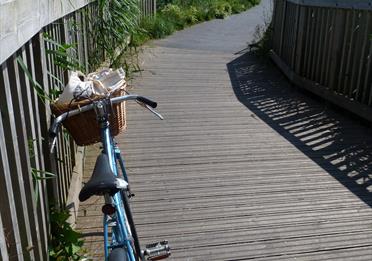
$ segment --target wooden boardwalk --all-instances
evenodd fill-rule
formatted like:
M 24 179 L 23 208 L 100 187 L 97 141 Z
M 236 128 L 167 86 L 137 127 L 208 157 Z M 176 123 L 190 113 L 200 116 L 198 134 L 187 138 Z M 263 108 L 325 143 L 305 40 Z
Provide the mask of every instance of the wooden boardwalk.
M 235 54 L 239 45 L 230 45 L 223 35 L 235 30 L 236 40 L 250 38 L 241 32 L 253 31 L 252 24 L 242 28 L 244 19 L 254 20 L 262 6 L 240 16 L 200 25 L 179 33 L 165 40 L 155 42 L 144 53 L 144 73 L 136 82 L 134 92 L 149 96 L 159 102 L 159 110 L 165 117 L 164 121 L 158 120 L 151 114 L 134 104 L 128 105 L 128 128 L 126 133 L 117 139 L 124 152 L 132 188 L 136 195 L 132 205 L 139 234 L 143 244 L 168 239 L 174 252 L 169 260 L 177 261 L 256 260 L 372 260 L 372 183 L 372 138 L 370 129 L 290 86 L 277 69 L 249 54 Z M 86 236 L 87 246 L 92 248 L 98 261 L 101 252 L 101 237 L 99 233 L 101 224 L 99 198 L 94 198 L 81 206 L 78 226 Z M 217 28 L 229 23 L 233 24 L 235 18 L 238 28 L 219 34 Z M 87 176 L 95 158 L 90 155 L 87 159 Z M 207 38 L 219 39 L 212 45 Z M 203 43 L 209 43 L 206 49 Z

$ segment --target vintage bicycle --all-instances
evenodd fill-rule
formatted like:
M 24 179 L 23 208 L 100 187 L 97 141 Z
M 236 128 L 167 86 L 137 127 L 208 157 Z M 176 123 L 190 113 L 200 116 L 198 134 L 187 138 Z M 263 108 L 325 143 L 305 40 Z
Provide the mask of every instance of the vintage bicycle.
M 79 108 L 67 111 L 55 118 L 55 119 L 49 130 L 51 151 L 55 149 L 57 135 L 59 131 L 61 123 L 67 119 L 89 111 L 94 109 L 101 137 L 102 151 L 97 158 L 93 173 L 89 181 L 85 184 L 80 192 L 79 197 L 79 201 L 85 201 L 94 195 L 103 196 L 105 202 L 102 207 L 103 217 L 103 230 L 104 240 L 103 244 L 104 250 L 105 260 L 114 261 L 133 261 L 156 260 L 167 258 L 170 254 L 170 248 L 167 241 L 163 241 L 147 245 L 142 251 L 129 204 L 129 200 L 133 195 L 130 189 L 128 176 L 126 172 L 123 158 L 115 140 L 110 131 L 110 123 L 109 119 L 113 105 L 127 101 L 135 101 L 146 108 L 162 120 L 164 118 L 153 109 L 157 107 L 157 103 L 143 96 L 129 94 L 116 97 L 105 97 L 101 99 L 95 100 L 88 104 Z

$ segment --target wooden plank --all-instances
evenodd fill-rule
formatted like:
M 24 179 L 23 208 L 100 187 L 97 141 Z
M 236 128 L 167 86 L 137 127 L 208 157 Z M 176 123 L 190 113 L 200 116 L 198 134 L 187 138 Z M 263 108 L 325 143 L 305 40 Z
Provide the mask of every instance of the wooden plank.
M 279 46 L 279 51 L 280 55 L 282 55 L 283 49 L 283 43 L 285 39 L 284 38 L 285 25 L 286 17 L 287 5 L 287 1 L 283 1 L 281 17 L 281 24 Z
M 8 65 L 2 64 L 2 70 L 4 78 L 4 89 L 1 89 L 0 98 L 1 100 L 0 107 L 6 116 L 3 119 L 3 128 L 6 128 L 8 131 L 4 133 L 9 163 L 12 169 L 11 173 L 13 193 L 22 200 L 18 201 L 15 201 L 16 211 L 12 213 L 17 215 L 19 231 L 21 237 L 22 249 L 32 245 L 29 217 L 28 214 L 28 209 L 26 205 L 26 197 L 23 185 L 21 162 L 18 152 L 18 143 L 16 126 L 13 108 L 12 96 L 10 92 L 10 86 L 8 66 L 13 66 L 10 62 Z M 33 258 L 33 253 L 31 253 L 29 258 Z
M 322 50 L 324 51 L 322 55 L 323 57 L 321 62 L 320 79 L 320 84 L 325 85 L 323 86 L 329 87 L 326 76 L 328 75 L 329 68 L 329 64 L 330 56 L 332 48 L 332 44 L 331 43 L 333 39 L 332 37 L 334 28 L 333 27 L 333 14 L 334 14 L 333 10 L 327 9 L 326 27 L 325 30 L 325 41 L 326 45 L 324 49 Z
M 317 82 L 321 83 L 321 73 L 324 64 L 323 59 L 325 55 L 325 51 L 327 43 L 326 39 L 328 11 L 327 9 L 322 9 L 320 10 L 319 10 L 321 14 L 320 28 L 318 44 L 317 49 L 317 56 L 315 61 L 313 75 L 313 79 Z
M 299 53 L 298 49 L 301 49 L 302 51 L 302 34 L 303 22 L 301 19 L 301 11 L 300 13 L 301 8 L 300 6 L 296 6 L 295 9 L 295 27 L 293 33 L 294 31 L 294 37 L 292 45 L 293 45 L 292 52 L 292 58 L 291 62 L 292 66 L 293 69 L 298 72 L 298 65 L 297 60 L 298 56 L 297 54 Z
M 314 29 L 312 37 L 313 43 L 312 41 L 311 57 L 309 71 L 309 79 L 311 79 L 314 81 L 316 81 L 315 75 L 316 69 L 319 65 L 317 62 L 318 54 L 320 48 L 319 44 L 320 42 L 320 38 L 322 22 L 322 9 L 318 8 L 315 8 L 314 11 L 314 20 L 313 18 L 314 24 Z
M 59 188 L 59 194 L 58 196 L 61 203 L 61 205 L 65 205 L 65 199 L 66 191 L 65 182 L 64 167 L 61 161 L 62 161 L 63 157 L 63 140 L 62 133 L 59 133 L 57 137 L 56 152 L 56 164 L 58 167 L 58 175 L 57 173 L 58 179 L 57 179 L 52 180 L 55 182 L 55 186 Z
M 28 80 L 24 72 L 20 71 L 17 63 L 15 63 L 15 71 L 19 79 L 20 85 L 16 87 L 18 99 L 17 98 L 20 115 L 17 128 L 22 130 L 22 135 L 18 135 L 19 140 L 23 142 L 19 143 L 20 154 L 23 154 L 24 170 L 23 172 L 26 195 L 28 199 L 27 202 L 28 208 L 33 210 L 30 214 L 31 229 L 35 254 L 35 258 L 38 260 L 42 260 L 43 253 L 41 244 L 39 220 L 39 215 L 36 204 L 37 200 L 33 182 L 34 182 L 33 178 L 31 175 L 31 167 L 40 170 L 40 167 L 36 158 L 38 152 L 34 149 L 36 142 L 33 141 L 36 139 L 35 130 L 34 118 L 33 116 L 31 94 L 31 87 Z M 28 63 L 25 47 L 23 47 L 20 51 L 19 55 L 27 66 Z M 32 155 L 29 151 L 32 150 Z M 16 105 L 17 101 L 13 104 Z M 32 149 L 30 147 L 31 144 Z
M 352 23 L 352 18 L 353 12 L 347 11 L 345 11 L 346 20 L 343 35 L 342 48 L 341 59 L 341 63 L 338 65 L 340 68 L 338 76 L 338 80 L 337 93 L 341 94 L 345 94 L 344 92 L 344 88 L 346 73 L 346 65 L 347 67 L 346 61 L 348 56 L 347 54 L 349 50 L 350 52 L 350 47 L 349 43 L 351 31 Z
M 305 40 L 304 48 L 303 51 L 303 55 L 301 61 L 300 60 L 301 66 L 301 74 L 299 75 L 305 76 L 307 71 L 307 67 L 306 66 L 307 62 L 309 59 L 310 34 L 310 30 L 311 26 L 310 25 L 311 17 L 311 13 L 309 8 L 304 8 L 305 18 L 305 23 L 306 33 L 304 34 Z
M 369 36 L 368 29 L 369 25 L 368 12 L 360 11 L 359 10 L 357 24 L 355 30 L 356 37 L 355 41 L 354 54 L 354 58 L 352 59 L 351 82 L 352 87 L 353 90 L 351 94 L 352 98 L 357 102 L 362 102 L 360 93 L 363 93 L 363 86 L 361 83 L 361 73 L 364 70 L 363 65 L 368 58 L 365 54 L 367 50 L 366 49 L 366 44 L 368 40 L 368 34 Z
M 22 90 L 22 96 L 23 100 L 25 117 L 24 116 L 25 124 L 25 128 L 27 133 L 26 135 L 28 139 L 28 144 L 31 148 L 32 153 L 33 154 L 29 155 L 31 167 L 36 169 L 41 170 L 39 159 L 39 153 L 37 145 L 36 126 L 36 121 L 34 117 L 35 116 L 33 102 L 33 93 L 32 95 L 33 88 L 30 83 L 29 79 L 27 79 L 25 75 L 21 70 L 20 77 L 23 83 Z M 29 50 L 27 45 L 22 48 L 20 56 L 30 72 L 31 62 L 29 61 L 30 57 L 29 52 L 27 56 L 26 53 L 26 47 L 28 52 Z M 33 75 L 32 71 L 30 75 Z
M 6 91 L 5 95 L 10 95 L 9 100 L 12 99 L 12 105 L 8 107 L 14 118 L 14 128 L 16 136 L 12 136 L 13 140 L 17 136 L 17 143 L 15 143 L 14 154 L 14 160 L 17 165 L 20 177 L 18 177 L 20 198 L 21 197 L 23 209 L 27 208 L 27 211 L 23 210 L 24 214 L 26 230 L 29 242 L 28 241 L 27 250 L 30 255 L 31 260 L 37 259 L 38 254 L 39 234 L 38 236 L 37 226 L 34 225 L 37 218 L 36 213 L 34 213 L 34 197 L 33 182 L 31 172 L 29 150 L 28 146 L 25 122 L 25 117 L 22 98 L 21 86 L 24 82 L 24 78 L 20 75 L 18 63 L 16 59 L 16 55 L 13 56 L 13 62 L 8 64 L 9 81 L 15 84 L 8 93 Z
M 351 10 L 349 9 L 364 10 L 371 10 L 372 3 L 370 0 L 364 1 L 343 0 L 326 0 L 328 1 L 320 0 L 287 0 L 287 1 L 300 5 L 311 6 L 324 7 L 328 7 L 342 9 L 346 9 Z
M 44 160 L 44 155 L 42 147 L 43 136 L 41 132 L 39 107 L 39 103 L 36 91 L 33 87 L 30 86 L 30 96 L 32 109 L 29 110 L 34 112 L 32 116 L 34 123 L 34 132 L 35 141 L 33 142 L 34 146 L 34 158 L 37 159 L 37 163 L 34 165 L 40 170 L 45 171 Z M 48 230 L 47 226 L 48 222 L 48 209 L 49 204 L 46 189 L 46 181 L 42 179 L 39 183 L 39 202 L 38 206 L 40 231 L 41 239 L 41 245 L 43 248 L 41 252 L 43 255 L 43 259 L 47 261 L 48 239 Z M 35 70 L 35 60 L 40 59 L 40 57 L 37 57 L 33 52 L 33 42 L 34 41 L 30 40 L 27 46 L 26 52 L 27 58 L 27 64 L 33 78 L 36 79 Z
M 63 152 L 62 133 L 59 133 L 57 138 L 56 155 L 55 159 L 57 168 L 57 179 L 53 179 L 52 181 L 57 189 L 58 187 L 58 198 L 62 205 L 66 204 L 65 203 L 65 197 L 66 193 L 64 184 L 65 176 L 65 167 L 63 161 L 64 154 Z M 68 17 L 63 17 L 58 24 L 51 24 L 50 31 L 54 40 L 59 43 L 65 42 L 66 43 L 71 43 L 69 37 L 67 30 L 65 30 L 65 26 L 67 25 L 68 21 Z M 60 86 L 57 80 L 54 78 L 61 79 L 63 78 L 61 68 L 55 64 L 54 57 L 50 55 L 50 59 L 47 64 L 50 72 L 54 77 L 52 77 L 50 77 L 50 85 L 47 86 L 50 92 L 58 86 Z M 53 50 L 57 50 L 57 46 L 53 45 L 48 46 Z
M 368 60 L 367 62 L 366 71 L 371 71 L 372 63 L 372 40 L 370 40 L 370 46 Z M 371 87 L 371 80 L 372 82 L 371 76 L 370 74 L 366 74 L 365 77 L 365 89 L 367 89 L 370 85 Z M 372 90 L 370 89 L 369 88 L 370 92 L 368 104 L 369 106 L 372 105 Z
M 1 260 L 6 261 L 7 261 L 9 260 L 9 256 L 7 248 L 7 238 L 5 233 L 3 224 L 2 219 L 0 214 L 0 246 Z
M 75 34 L 76 32 L 77 53 L 78 59 L 80 64 L 83 65 L 85 60 L 84 54 L 84 50 L 83 48 L 84 46 L 82 32 L 83 31 L 82 24 L 82 13 L 80 12 L 76 12 L 75 15 L 75 19 L 76 29 Z
M 316 9 L 312 8 L 310 8 L 309 11 L 310 12 L 309 17 L 309 27 L 310 25 L 309 33 L 309 37 L 308 42 L 309 40 L 308 51 L 308 55 L 306 63 L 306 72 L 305 76 L 309 79 L 311 79 L 311 67 L 314 56 L 315 43 L 316 37 L 315 39 L 316 27 Z
M 41 34 L 35 36 L 33 40 L 33 53 L 38 59 L 34 60 L 35 64 L 35 73 L 36 81 L 42 84 L 42 88 L 43 87 L 46 94 L 49 95 L 48 81 L 48 77 L 46 73 L 44 73 L 48 70 L 47 63 L 47 58 L 45 52 L 45 44 L 43 38 Z M 48 133 L 48 126 L 49 128 L 51 118 L 50 117 L 49 100 L 39 104 L 40 115 L 40 127 L 41 133 Z M 55 156 L 48 153 L 44 153 L 45 169 L 50 172 L 57 173 L 57 169 L 55 159 L 52 157 Z M 58 193 L 58 187 L 55 186 L 55 182 L 52 181 L 47 191 L 49 192 L 48 199 L 57 203 L 55 204 L 59 204 Z M 49 151 L 49 146 L 48 141 L 44 139 L 43 142 L 43 146 L 42 150 L 45 152 Z
M 65 141 L 65 134 L 63 130 L 59 135 L 58 157 L 58 161 L 57 163 L 60 167 L 59 178 L 61 190 L 61 195 L 63 204 L 66 204 L 68 192 L 70 171 L 70 165 L 68 149 L 69 144 Z M 75 14 L 71 14 L 63 18 L 59 27 L 58 30 L 60 37 L 59 41 L 62 43 L 74 44 L 78 44 L 76 41 L 76 36 L 74 32 L 75 20 Z M 65 71 L 63 68 L 59 68 L 61 72 L 58 77 L 66 84 L 68 80 L 68 76 L 69 72 Z M 69 51 L 69 55 L 74 58 L 78 59 L 78 54 L 74 54 L 71 49 Z M 75 50 L 78 51 L 78 49 Z
M 69 171 L 69 165 L 67 151 L 67 146 L 65 138 L 65 133 L 61 132 L 59 141 L 60 143 L 60 153 L 58 156 L 60 161 L 59 162 L 60 165 L 62 170 L 60 174 L 61 176 L 61 184 L 63 193 L 62 194 L 64 205 L 66 202 L 68 193 L 69 181 L 68 183 Z
M 342 10 L 338 9 L 335 10 L 335 15 L 333 27 L 332 44 L 333 47 L 331 52 L 329 70 L 327 74 L 327 78 L 329 82 L 329 86 L 333 91 L 337 92 L 338 79 L 340 66 L 340 60 L 342 47 L 343 29 L 344 28 L 346 19 L 344 19 L 345 14 Z
M 280 0 L 276 1 L 274 1 L 273 6 L 274 4 L 273 11 L 273 19 L 272 17 L 273 25 L 273 35 L 272 39 L 273 43 L 273 48 L 277 53 L 278 51 L 278 46 L 277 48 L 278 42 L 278 37 L 276 37 L 278 31 L 278 27 L 279 23 L 277 22 L 279 18 L 278 18 L 280 14 L 278 5 L 279 7 Z
M 320 47 L 322 28 L 322 15 L 323 9 L 318 8 L 314 10 L 315 15 L 314 19 L 315 27 L 313 38 L 314 39 L 313 46 L 314 47 L 312 55 L 312 60 L 310 66 L 309 75 L 311 76 L 308 78 L 314 80 L 312 81 L 317 81 L 315 76 L 316 69 L 319 65 L 318 61 L 317 60 Z
M 0 166 L 2 171 L 2 175 L 0 175 L 0 206 L 3 225 L 5 230 L 5 234 L 9 257 L 14 258 L 18 258 L 19 260 L 23 260 L 22 246 L 20 232 L 18 225 L 18 219 L 17 215 L 10 215 L 10 213 L 16 213 L 15 201 L 14 196 L 10 169 L 8 155 L 7 156 L 8 150 L 5 141 L 5 132 L 3 123 L 4 121 L 2 117 L 3 113 L 0 113 Z M 0 90 L 3 90 L 5 87 L 5 82 L 8 82 L 7 70 L 4 70 L 4 66 L 3 64 L 2 71 L 0 74 Z M 1 107 L 1 112 L 6 111 Z
M 359 29 L 359 27 L 357 23 L 358 12 L 356 11 L 352 11 L 352 21 L 350 31 L 350 39 L 348 44 L 348 48 L 346 64 L 345 75 L 343 86 L 343 93 L 350 98 L 352 98 L 352 95 L 356 84 L 351 82 L 352 78 L 352 70 L 353 62 L 352 64 L 353 57 L 355 54 L 355 50 L 354 50 L 356 38 L 356 33 Z
M 89 47 L 88 36 L 88 29 L 89 23 L 88 25 L 87 21 L 89 14 L 89 10 L 85 10 L 81 15 L 82 21 L 81 28 L 82 26 L 82 40 L 84 56 L 85 59 L 84 60 L 85 73 L 89 72 L 89 52 L 88 45 Z
M 362 103 L 366 104 L 367 102 L 366 92 L 368 92 L 368 88 L 364 88 L 363 81 L 363 71 L 365 71 L 367 62 L 368 60 L 368 47 L 367 43 L 369 42 L 368 38 L 364 38 L 362 45 L 361 56 L 360 62 L 358 68 L 357 85 L 358 87 L 356 95 L 356 99 Z M 366 20 L 364 25 L 365 27 L 365 35 L 368 35 L 368 31 L 370 20 L 370 16 L 367 11 L 365 14 L 365 18 Z
M 370 74 L 366 74 L 365 76 L 364 89 L 366 89 L 369 88 L 369 94 L 370 93 L 368 102 L 368 106 L 372 104 L 372 88 L 370 88 L 369 87 L 372 83 L 372 77 Z M 367 72 L 371 71 L 372 63 L 372 40 L 371 38 L 369 42 L 370 44 L 369 53 L 367 62 L 366 63 L 366 72 Z M 371 32 L 372 30 L 372 20 L 371 16 L 369 20 L 370 22 L 369 27 Z M 369 14 L 370 16 L 372 15 L 370 14 Z
M 297 38 L 296 31 L 296 26 L 293 26 L 293 24 L 296 25 L 298 24 L 297 15 L 298 15 L 296 6 L 292 4 L 291 9 L 291 16 L 292 26 L 290 26 L 290 33 L 288 45 L 289 45 L 288 56 L 288 61 L 291 66 L 291 68 L 295 68 L 294 57 L 294 56 L 296 49 L 296 36 Z

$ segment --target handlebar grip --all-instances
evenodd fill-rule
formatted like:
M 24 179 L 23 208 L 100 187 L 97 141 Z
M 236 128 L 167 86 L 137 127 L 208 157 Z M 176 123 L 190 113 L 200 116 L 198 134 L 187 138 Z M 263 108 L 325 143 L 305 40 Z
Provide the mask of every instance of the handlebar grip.
M 137 99 L 139 101 L 145 104 L 151 106 L 149 107 L 155 108 L 157 107 L 157 103 L 149 99 L 142 96 L 138 96 Z

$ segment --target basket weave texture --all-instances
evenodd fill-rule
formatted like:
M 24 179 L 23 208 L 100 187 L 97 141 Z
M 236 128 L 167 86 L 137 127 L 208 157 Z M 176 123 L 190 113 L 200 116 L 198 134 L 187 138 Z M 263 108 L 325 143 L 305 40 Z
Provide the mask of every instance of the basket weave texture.
M 101 141 L 100 129 L 97 121 L 94 109 L 86 112 L 70 117 L 63 122 L 63 126 L 67 129 L 75 141 L 78 146 L 85 146 L 97 143 Z M 113 113 L 110 114 L 109 119 L 111 135 L 116 136 L 120 133 L 125 130 L 126 126 L 125 113 L 125 102 L 121 102 L 113 105 Z M 90 103 L 94 100 L 98 100 L 104 98 L 101 96 L 97 96 L 89 100 L 87 99 L 70 103 L 54 103 L 50 105 L 53 114 L 58 116 L 70 110 L 76 109 Z M 116 97 L 125 95 L 126 83 L 123 86 L 111 93 L 111 97 Z

